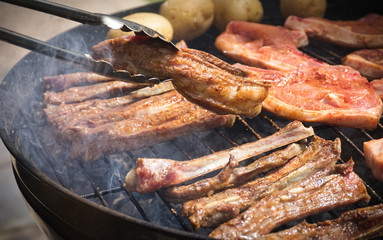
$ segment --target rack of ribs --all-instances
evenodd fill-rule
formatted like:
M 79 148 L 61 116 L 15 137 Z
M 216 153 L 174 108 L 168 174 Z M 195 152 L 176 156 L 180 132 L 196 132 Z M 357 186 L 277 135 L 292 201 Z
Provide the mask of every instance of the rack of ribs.
M 234 21 L 228 25 L 226 31 L 217 37 L 215 44 L 217 48 L 229 57 L 244 64 L 256 67 L 251 67 L 236 63 L 237 68 L 252 70 L 256 75 L 266 70 L 257 67 L 269 68 L 274 77 L 269 79 L 272 83 L 267 97 L 262 104 L 264 109 L 284 118 L 310 122 L 317 122 L 330 125 L 370 129 L 375 129 L 382 113 L 382 102 L 366 78 L 362 77 L 358 71 L 347 66 L 326 64 L 311 57 L 298 50 L 301 36 L 297 34 L 291 34 L 289 39 L 282 35 L 288 30 L 281 27 L 262 24 Z M 282 39 L 281 42 L 274 39 Z
M 74 103 L 61 103 L 57 105 L 53 105 L 45 98 L 45 112 L 47 119 L 53 126 L 58 140 L 70 144 L 69 158 L 91 161 L 109 153 L 132 150 L 141 147 L 148 146 L 198 131 L 203 131 L 218 127 L 231 127 L 235 119 L 235 115 L 218 115 L 202 108 L 188 101 L 173 89 L 171 83 L 163 83 L 157 86 L 142 88 L 120 97 L 109 97 L 105 99 L 95 99 Z M 85 92 L 78 92 L 79 95 L 88 94 L 85 89 L 90 87 L 94 89 L 103 88 L 103 84 L 108 82 L 82 86 Z M 49 91 L 53 95 L 62 93 L 77 87 L 73 87 L 60 92 Z M 65 96 L 69 98 L 70 94 Z
M 355 21 L 333 21 L 322 18 L 315 17 L 301 18 L 294 16 L 289 16 L 286 20 L 284 26 L 287 28 L 295 30 L 302 30 L 310 37 L 316 38 L 339 45 L 352 48 L 383 48 L 383 16 L 376 14 L 369 14 Z
M 161 42 L 142 36 L 131 36 L 103 41 L 92 48 L 93 56 L 96 60 L 104 60 L 109 62 L 113 65 L 115 69 L 126 70 L 132 74 L 143 74 L 149 77 L 155 77 L 161 80 L 170 78 L 176 90 L 189 100 L 194 103 L 219 114 L 234 114 L 246 117 L 254 117 L 260 113 L 261 109 L 261 102 L 267 97 L 269 82 L 262 78 L 256 78 L 250 75 L 248 71 L 239 69 L 205 52 L 185 47 L 180 47 L 179 51 L 173 49 Z
M 93 84 L 114 81 L 118 80 L 115 78 L 108 77 L 93 73 L 85 72 L 77 72 L 75 73 L 63 74 L 51 76 L 47 76 L 43 77 L 43 81 L 44 91 L 53 91 L 57 92 L 62 91 L 71 87 L 87 85 L 88 84 Z M 147 84 L 133 83 L 129 83 L 132 87 L 136 89 L 147 86 Z
M 324 168 L 335 165 L 340 156 L 340 140 L 330 141 L 314 136 L 307 149 L 296 157 L 292 159 L 284 165 L 276 169 L 263 177 L 257 178 L 247 183 L 235 188 L 231 188 L 215 194 L 211 196 L 193 200 L 186 202 L 183 206 L 182 215 L 188 217 L 194 228 L 205 227 L 215 227 L 237 216 L 263 197 L 267 196 L 276 191 L 284 188 L 294 182 L 298 182 L 314 172 L 319 171 Z
M 256 141 L 248 143 L 226 150 L 219 151 L 212 154 L 186 161 L 180 161 L 168 159 L 154 158 L 141 158 L 137 159 L 135 167 L 126 174 L 125 181 L 125 188 L 129 191 L 144 193 L 179 184 L 196 178 L 224 167 L 229 163 L 230 157 L 239 162 L 286 145 L 293 143 L 311 136 L 314 134 L 312 127 L 305 127 L 301 122 L 293 121 L 274 134 Z
M 377 205 L 350 210 L 342 214 L 339 218 L 316 223 L 308 223 L 304 221 L 293 227 L 279 232 L 268 234 L 257 239 L 260 240 L 294 240 L 315 239 L 319 240 L 330 239 L 374 239 L 383 235 L 383 204 L 379 204 Z
M 286 163 L 290 159 L 301 153 L 306 147 L 304 144 L 293 143 L 284 149 L 276 151 L 255 161 L 248 165 L 243 167 L 238 167 L 238 161 L 231 155 L 229 162 L 225 168 L 218 174 L 210 178 L 206 178 L 188 185 L 175 186 L 164 189 L 160 192 L 162 196 L 169 201 L 174 203 L 179 202 L 186 202 L 186 201 L 212 195 L 214 193 L 235 186 L 239 185 L 253 178 L 261 173 L 265 173 Z
M 368 202 L 370 198 L 363 182 L 352 170 L 353 166 L 352 159 L 347 163 L 326 168 L 312 174 L 301 181 L 294 183 L 283 189 L 275 192 L 263 198 L 254 204 L 247 210 L 237 217 L 221 225 L 210 233 L 210 237 L 222 239 L 255 239 L 260 236 L 267 234 L 277 227 L 289 221 L 300 219 L 309 215 L 353 204 L 360 201 Z

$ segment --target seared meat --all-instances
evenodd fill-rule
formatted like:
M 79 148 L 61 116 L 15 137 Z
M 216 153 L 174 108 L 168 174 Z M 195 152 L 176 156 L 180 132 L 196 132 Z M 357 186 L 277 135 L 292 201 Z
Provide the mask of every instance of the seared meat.
M 70 157 L 90 160 L 94 160 L 103 155 L 113 152 L 130 150 L 169 140 L 177 137 L 197 131 L 203 131 L 217 127 L 224 126 L 232 126 L 236 116 L 230 115 L 218 115 L 197 106 L 188 101 L 174 90 L 173 91 L 141 100 L 132 104 L 128 107 L 132 110 L 122 114 L 123 117 L 116 116 L 112 113 L 111 121 L 101 119 L 94 121 L 90 120 L 84 125 L 70 125 L 60 131 L 61 136 L 71 141 L 71 148 Z
M 261 24 L 241 22 L 233 22 L 228 25 L 227 30 L 216 39 L 216 47 L 227 55 L 242 63 L 275 69 L 280 71 L 269 70 L 269 79 L 272 83 L 268 96 L 262 104 L 264 109 L 285 118 L 311 122 L 316 122 L 338 126 L 375 129 L 382 113 L 382 102 L 373 89 L 366 78 L 362 77 L 356 70 L 346 66 L 332 66 L 319 61 L 297 50 L 294 40 L 282 45 L 275 45 L 273 41 L 269 44 L 263 33 L 267 29 L 281 29 L 279 27 Z M 243 69 L 252 70 L 256 76 L 261 72 L 264 76 L 266 71 L 255 67 L 251 68 L 244 65 L 235 65 Z M 284 38 L 281 31 L 274 31 L 273 38 Z
M 105 82 L 87 86 L 81 86 L 69 88 L 61 92 L 48 91 L 44 92 L 44 102 L 47 104 L 53 104 L 72 103 L 81 102 L 87 100 L 98 98 L 104 99 L 115 96 L 120 96 L 143 87 L 142 85 L 129 83 L 120 81 L 108 81 L 110 82 Z
M 268 81 L 264 79 L 259 79 L 252 76 L 245 70 L 238 69 L 205 52 L 181 47 L 179 51 L 174 50 L 163 43 L 146 37 L 138 36 L 129 36 L 131 37 L 113 39 L 102 42 L 92 48 L 94 58 L 98 60 L 102 59 L 112 63 L 114 68 L 127 70 L 133 74 L 140 73 L 148 76 L 163 79 L 171 78 L 176 89 L 189 100 L 208 109 L 220 114 L 236 114 L 248 117 L 255 117 L 261 110 L 261 102 L 267 97 Z
M 305 147 L 303 144 L 298 144 L 294 143 L 282 150 L 276 151 L 267 156 L 263 157 L 244 167 L 236 168 L 238 163 L 232 155 L 228 164 L 219 174 L 211 178 L 206 178 L 188 185 L 175 186 L 162 190 L 161 194 L 163 197 L 171 202 L 183 202 L 194 199 L 211 195 L 215 192 L 243 183 L 259 174 L 281 166 L 293 157 L 301 153 Z
M 363 143 L 363 148 L 365 156 L 365 159 L 368 167 L 370 167 L 375 178 L 381 181 L 383 181 L 383 138 L 379 139 L 377 139 L 368 141 Z
M 140 158 L 136 161 L 136 165 L 134 169 L 130 170 L 126 176 L 125 183 L 125 188 L 129 191 L 141 192 L 142 193 L 154 191 L 166 187 L 179 184 L 206 174 L 224 167 L 227 165 L 231 156 L 238 162 L 248 159 L 252 157 L 291 143 L 301 140 L 313 135 L 313 129 L 304 127 L 302 123 L 294 121 L 276 133 L 272 135 L 254 142 L 245 144 L 188 161 L 179 161 L 167 159 Z
M 73 104 L 48 105 L 46 111 L 47 119 L 56 126 L 62 134 L 62 138 L 68 133 L 68 141 L 72 136 L 72 132 L 77 131 L 81 126 L 90 127 L 95 127 L 105 123 L 120 121 L 130 118 L 133 114 L 141 113 L 147 106 L 141 102 L 134 104 L 136 102 L 152 95 L 155 95 L 157 92 L 168 91 L 174 88 L 166 88 L 163 83 L 161 88 L 156 88 L 160 85 L 154 88 L 146 88 L 135 91 L 128 95 L 117 98 L 110 98 L 102 100 L 94 100 Z
M 355 51 L 347 55 L 342 59 L 342 63 L 353 68 L 357 70 L 364 76 L 369 79 L 376 79 L 383 78 L 383 49 L 365 49 L 361 50 Z
M 333 21 L 322 18 L 313 17 L 305 18 L 300 18 L 295 16 L 291 16 L 287 18 L 284 25 L 286 28 L 305 31 L 309 37 L 313 37 L 336 44 L 347 47 L 356 48 L 379 48 L 383 47 L 383 16 L 376 14 L 369 14 L 355 21 Z
M 76 118 L 77 117 L 84 117 L 86 111 L 92 114 L 98 114 L 99 111 L 112 111 L 116 108 L 119 108 L 135 102 L 148 97 L 170 91 L 174 89 L 171 82 L 163 82 L 153 86 L 143 88 L 132 92 L 127 95 L 119 97 L 114 98 L 100 99 L 93 99 L 77 103 L 65 104 L 56 105 L 45 102 L 46 106 L 44 110 L 48 119 L 48 121 L 56 123 L 62 119 L 67 118 L 73 118 L 73 114 L 77 114 Z M 65 98 L 70 98 L 70 96 L 66 96 Z
M 371 81 L 371 84 L 377 95 L 382 99 L 383 99 L 383 78 L 379 79 L 378 79 Z
M 261 198 L 270 194 L 275 191 L 282 189 L 294 182 L 300 181 L 311 173 L 318 171 L 329 166 L 333 166 L 340 156 L 340 143 L 339 139 L 332 141 L 325 140 L 318 137 L 314 137 L 306 150 L 283 166 L 270 173 L 264 177 L 256 179 L 236 188 L 232 188 L 208 197 L 193 200 L 186 202 L 183 206 L 182 215 L 187 216 L 195 228 L 204 227 L 214 227 L 232 218 L 237 216 Z
M 72 87 L 98 83 L 105 82 L 113 81 L 117 81 L 118 79 L 107 77 L 93 73 L 85 72 L 76 72 L 78 73 L 64 74 L 52 76 L 47 76 L 42 79 L 45 92 L 46 91 L 62 91 L 68 88 Z M 136 88 L 144 87 L 148 84 L 130 83 L 132 86 L 136 85 Z
M 119 97 L 101 96 L 101 100 L 98 93 L 105 91 L 105 85 L 113 84 L 131 85 L 120 81 L 108 81 L 91 85 L 68 88 L 61 92 L 46 91 L 44 102 L 46 106 L 44 110 L 48 121 L 54 126 L 56 136 L 59 140 L 70 144 L 70 158 L 79 158 L 90 161 L 94 160 L 103 155 L 120 151 L 125 151 L 154 144 L 197 131 L 202 131 L 221 126 L 231 126 L 236 118 L 232 115 L 218 115 L 201 108 L 191 103 L 175 91 L 171 82 L 164 82 L 151 87 L 145 87 L 141 84 L 130 84 L 134 86 L 140 85 L 138 90 L 128 89 L 129 94 Z M 52 86 L 61 85 L 63 79 L 70 79 L 70 82 L 78 84 L 98 82 L 104 78 L 89 79 L 94 75 L 80 74 L 72 74 L 47 78 L 47 84 Z M 97 98 L 74 103 L 62 103 L 58 105 L 50 104 L 52 99 L 65 99 L 72 100 L 77 97 L 84 97 L 84 100 L 90 96 Z M 59 83 L 55 85 L 55 78 Z M 71 94 L 76 92 L 75 97 Z M 94 90 L 89 93 L 90 88 Z M 122 91 L 117 87 L 117 91 Z
M 349 162 L 343 165 L 327 168 L 314 173 L 303 180 L 292 184 L 261 199 L 239 216 L 221 225 L 212 232 L 209 236 L 214 238 L 227 239 L 255 239 L 260 236 L 267 234 L 275 228 L 289 221 L 306 217 L 306 216 L 335 208 L 349 205 L 361 201 L 368 201 L 369 199 L 366 188 L 362 181 L 352 170 L 353 163 L 351 159 Z
M 369 239 L 376 238 L 383 235 L 383 204 L 376 205 L 348 211 L 342 214 L 339 218 L 311 224 L 304 221 L 293 227 L 276 233 L 272 233 L 259 238 L 259 240 L 313 240 L 342 239 Z

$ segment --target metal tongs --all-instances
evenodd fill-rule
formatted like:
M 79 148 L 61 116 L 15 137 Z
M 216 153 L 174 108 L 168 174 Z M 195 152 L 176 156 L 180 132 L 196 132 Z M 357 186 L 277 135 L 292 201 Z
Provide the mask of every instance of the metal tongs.
M 148 78 L 142 74 L 132 74 L 124 70 L 116 70 L 108 61 L 97 61 L 87 54 L 83 54 L 74 52 L 54 46 L 42 41 L 2 28 L 0 28 L 0 39 L 9 43 L 59 59 L 71 62 L 77 64 L 90 71 L 103 75 L 119 78 L 125 81 L 143 83 L 152 82 L 156 82 L 159 80 L 155 78 Z M 112 16 L 103 14 L 93 13 L 63 5 L 47 1 L 39 0 L 0 0 L 1 1 L 28 8 L 76 21 L 84 24 L 95 25 L 105 25 L 112 29 L 119 29 L 126 32 L 133 31 L 138 35 L 144 35 L 165 42 L 175 49 L 178 50 L 176 46 L 159 33 L 147 27 L 133 22 Z

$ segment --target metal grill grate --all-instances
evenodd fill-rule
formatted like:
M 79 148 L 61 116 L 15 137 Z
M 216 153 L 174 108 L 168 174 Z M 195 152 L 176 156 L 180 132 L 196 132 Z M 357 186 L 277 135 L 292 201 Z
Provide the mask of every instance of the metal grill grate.
M 16 143 L 22 143 L 23 154 L 35 160 L 31 164 L 45 174 L 51 179 L 85 199 L 127 215 L 153 223 L 190 232 L 194 232 L 188 220 L 179 216 L 182 204 L 172 204 L 163 199 L 157 192 L 146 194 L 129 193 L 123 188 L 124 176 L 134 165 L 136 158 L 141 157 L 153 157 L 170 158 L 180 160 L 187 160 L 249 142 L 271 135 L 290 122 L 269 113 L 263 113 L 259 116 L 250 120 L 237 118 L 235 125 L 231 128 L 220 128 L 208 132 L 196 133 L 175 139 L 171 141 L 133 151 L 107 156 L 92 163 L 87 163 L 67 160 L 65 153 L 59 151 L 52 143 L 53 136 L 42 135 L 45 131 L 52 132 L 46 124 L 40 105 L 41 99 L 37 96 L 33 105 L 25 112 L 21 112 L 14 122 L 21 122 L 22 127 L 14 126 L 14 131 L 19 133 L 16 139 L 11 140 Z M 305 124 L 313 126 L 316 134 L 325 139 L 333 139 L 340 137 L 342 144 L 342 155 L 340 161 L 345 163 L 351 156 L 355 162 L 354 171 L 364 180 L 371 198 L 370 205 L 383 203 L 383 184 L 372 177 L 371 172 L 365 164 L 362 148 L 362 142 L 383 137 L 382 120 L 374 131 L 370 131 L 333 127 L 317 124 Z M 340 64 L 341 60 L 350 50 L 319 42 L 310 39 L 310 45 L 301 49 L 304 53 L 330 64 Z M 229 62 L 231 61 L 215 49 L 213 44 L 218 33 L 213 29 L 208 32 L 201 38 L 188 43 L 190 47 L 200 49 L 211 53 Z M 338 217 L 345 209 L 338 209 L 308 217 L 308 222 L 334 218 Z M 281 25 L 282 20 L 266 13 L 264 23 Z M 197 234 L 206 236 L 212 229 L 198 229 Z M 293 222 L 282 227 L 291 226 Z M 33 109 L 36 104 L 38 111 Z M 357 205 L 350 208 L 361 207 Z

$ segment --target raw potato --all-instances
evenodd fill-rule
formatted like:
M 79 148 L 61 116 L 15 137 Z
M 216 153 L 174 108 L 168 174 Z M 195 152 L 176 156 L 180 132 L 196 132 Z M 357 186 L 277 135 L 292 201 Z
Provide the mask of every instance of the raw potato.
M 174 30 L 170 22 L 164 17 L 160 15 L 155 13 L 145 12 L 139 12 L 141 13 L 136 13 L 123 17 L 125 19 L 143 25 L 152 29 L 160 33 L 170 41 L 173 39 Z M 117 30 L 113 29 L 108 32 L 107 37 L 108 39 L 120 37 L 127 35 L 131 35 L 135 33 L 131 32 L 124 32 L 120 30 Z
M 280 8 L 282 15 L 286 18 L 291 15 L 304 18 L 305 17 L 323 17 L 325 13 L 327 4 L 326 0 L 280 0 Z
M 214 26 L 221 31 L 224 31 L 227 25 L 230 21 L 237 20 L 252 22 L 261 22 L 263 15 L 263 6 L 259 0 L 213 0 L 214 4 L 215 11 L 214 22 Z
M 160 7 L 159 13 L 168 19 L 171 23 L 174 29 L 174 40 L 191 40 L 198 37 L 208 30 L 212 24 L 214 16 L 214 3 L 210 0 L 166 0 Z

